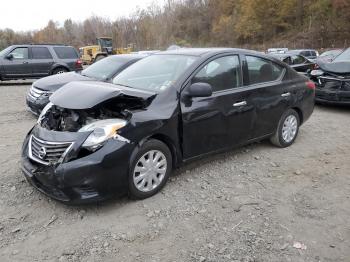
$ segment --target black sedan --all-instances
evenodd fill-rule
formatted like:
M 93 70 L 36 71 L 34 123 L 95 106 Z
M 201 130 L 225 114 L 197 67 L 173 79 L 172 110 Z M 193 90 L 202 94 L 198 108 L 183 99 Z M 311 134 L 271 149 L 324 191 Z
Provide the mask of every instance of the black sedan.
M 129 66 L 147 55 L 140 54 L 126 54 L 124 55 L 117 55 L 108 57 L 95 63 L 82 71 L 72 72 L 45 77 L 34 82 L 27 94 L 26 98 L 26 102 L 31 112 L 38 115 L 45 106 L 49 102 L 49 98 L 53 92 L 57 90 L 66 84 L 75 81 L 99 81 L 108 82 L 112 80 L 116 75 Z
M 316 102 L 320 104 L 329 104 L 350 106 L 350 48 L 348 48 L 334 59 L 332 62 L 328 63 L 327 62 L 319 63 L 319 67 L 317 70 L 313 70 L 310 74 L 310 78 L 315 82 L 316 86 Z
M 36 188 L 55 199 L 71 203 L 91 202 L 105 199 L 116 193 L 128 193 L 132 198 L 143 199 L 156 194 L 165 184 L 172 170 L 182 164 L 200 157 L 264 139 L 270 139 L 277 147 L 288 147 L 295 141 L 299 128 L 313 113 L 315 84 L 282 62 L 259 53 L 238 49 L 181 49 L 163 52 L 145 58 L 127 68 L 114 78 L 112 83 L 94 82 L 73 82 L 56 91 L 50 98 L 50 102 L 41 113 L 37 123 L 30 131 L 24 141 L 22 152 L 22 170 L 28 181 Z
M 284 62 L 294 69 L 298 72 L 300 73 L 307 74 L 309 73 L 316 68 L 316 63 L 313 62 L 309 60 L 305 57 L 301 55 L 285 54 L 272 54 L 272 56 L 273 56 L 280 60 Z

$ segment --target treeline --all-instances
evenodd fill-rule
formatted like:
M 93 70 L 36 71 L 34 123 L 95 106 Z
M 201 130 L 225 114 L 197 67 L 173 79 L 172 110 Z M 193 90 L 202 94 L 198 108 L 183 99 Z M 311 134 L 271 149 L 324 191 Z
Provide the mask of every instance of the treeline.
M 219 46 L 246 47 L 264 50 L 269 47 L 313 48 L 345 47 L 350 45 L 350 0 L 169 0 L 162 6 L 152 4 L 147 8 L 138 10 L 126 17 L 120 18 L 114 21 L 94 16 L 78 23 L 68 19 L 60 26 L 55 21 L 49 21 L 46 27 L 38 31 L 24 32 L 15 32 L 10 29 L 0 30 L 0 49 L 12 44 L 29 43 L 63 43 L 77 47 L 95 43 L 97 36 L 111 36 L 116 47 L 126 47 L 131 43 L 136 50 L 157 49 L 163 49 L 172 44 L 177 44 L 183 46 Z

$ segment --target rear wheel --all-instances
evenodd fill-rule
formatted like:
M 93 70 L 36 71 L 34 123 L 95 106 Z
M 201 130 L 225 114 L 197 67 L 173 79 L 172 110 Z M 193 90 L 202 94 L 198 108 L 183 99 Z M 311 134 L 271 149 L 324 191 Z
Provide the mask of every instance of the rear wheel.
M 288 109 L 282 116 L 279 122 L 278 127 L 276 133 L 270 139 L 273 145 L 280 147 L 287 147 L 294 143 L 295 140 L 298 134 L 300 123 L 300 119 L 298 114 L 295 110 L 291 109 Z
M 53 75 L 60 74 L 67 72 L 69 71 L 65 68 L 61 67 L 54 69 L 52 73 Z
M 129 191 L 130 197 L 137 199 L 144 199 L 154 195 L 162 189 L 166 183 L 172 169 L 172 157 L 169 148 L 159 140 L 152 139 L 147 141 L 133 154 L 132 158 L 131 167 L 129 171 Z

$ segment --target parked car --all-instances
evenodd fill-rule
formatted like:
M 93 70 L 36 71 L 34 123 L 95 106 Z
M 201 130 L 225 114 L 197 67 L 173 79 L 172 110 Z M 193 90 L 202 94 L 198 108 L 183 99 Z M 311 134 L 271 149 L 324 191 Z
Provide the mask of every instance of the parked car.
M 283 54 L 270 54 L 273 56 L 287 64 L 298 72 L 305 74 L 307 74 L 311 72 L 311 71 L 315 69 L 316 65 L 314 62 L 312 62 L 306 58 L 301 55 Z
M 57 90 L 66 84 L 73 81 L 98 81 L 107 82 L 111 81 L 113 77 L 132 64 L 144 57 L 146 55 L 127 54 L 119 55 L 110 56 L 95 63 L 83 70 L 82 71 L 72 72 L 45 77 L 34 82 L 28 92 L 26 98 L 26 102 L 31 112 L 38 115 L 45 106 L 49 102 L 49 98 L 53 92 Z
M 335 57 L 339 55 L 339 54 L 343 52 L 343 50 L 341 49 L 335 49 L 333 50 L 329 50 L 324 52 L 317 58 L 316 63 L 319 63 L 332 62 Z
M 311 71 L 310 78 L 316 83 L 316 95 L 315 99 L 317 103 L 330 104 L 346 105 L 350 106 L 350 48 L 348 48 L 334 59 L 331 63 L 323 62 L 325 63 L 319 63 L 319 69 Z
M 70 71 L 82 70 L 82 65 L 77 52 L 73 47 L 61 45 L 13 45 L 8 47 L 0 52 L 0 80 L 26 79 L 29 78 L 38 78 L 50 75 L 58 74 Z
M 112 83 L 94 82 L 71 82 L 55 92 L 50 98 L 50 102 L 41 113 L 37 123 L 31 130 L 25 139 L 22 151 L 22 169 L 26 178 L 36 188 L 57 200 L 73 203 L 97 201 L 105 199 L 114 194 L 128 192 L 131 197 L 141 199 L 154 195 L 164 186 L 173 168 L 177 167 L 183 163 L 214 153 L 260 140 L 270 138 L 273 144 L 279 147 L 288 147 L 295 141 L 299 128 L 312 114 L 314 106 L 314 83 L 278 60 L 256 52 L 238 49 L 188 49 L 161 52 L 147 57 L 127 68 L 115 77 Z
M 285 53 L 296 55 L 301 55 L 306 58 L 312 62 L 316 62 L 316 60 L 319 55 L 318 51 L 313 49 L 298 49 L 296 50 L 290 50 L 287 52 Z
M 287 48 L 270 48 L 267 50 L 267 54 L 283 54 L 287 52 L 288 52 L 289 49 Z

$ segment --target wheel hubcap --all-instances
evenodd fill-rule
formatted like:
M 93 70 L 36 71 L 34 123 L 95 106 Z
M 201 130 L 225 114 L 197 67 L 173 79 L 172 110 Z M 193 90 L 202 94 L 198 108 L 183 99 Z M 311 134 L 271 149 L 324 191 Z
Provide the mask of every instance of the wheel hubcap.
M 282 131 L 282 135 L 283 139 L 286 143 L 290 143 L 295 137 L 297 131 L 298 123 L 297 118 L 293 115 L 289 115 L 285 120 L 283 124 Z
M 163 180 L 165 176 L 167 169 L 167 161 L 165 155 L 161 151 L 155 150 L 151 150 L 144 154 L 137 162 L 134 169 L 133 176 L 133 182 L 137 189 L 143 192 L 148 192 L 153 190 L 159 186 Z
M 58 71 L 57 74 L 61 74 L 65 73 L 65 71 Z

